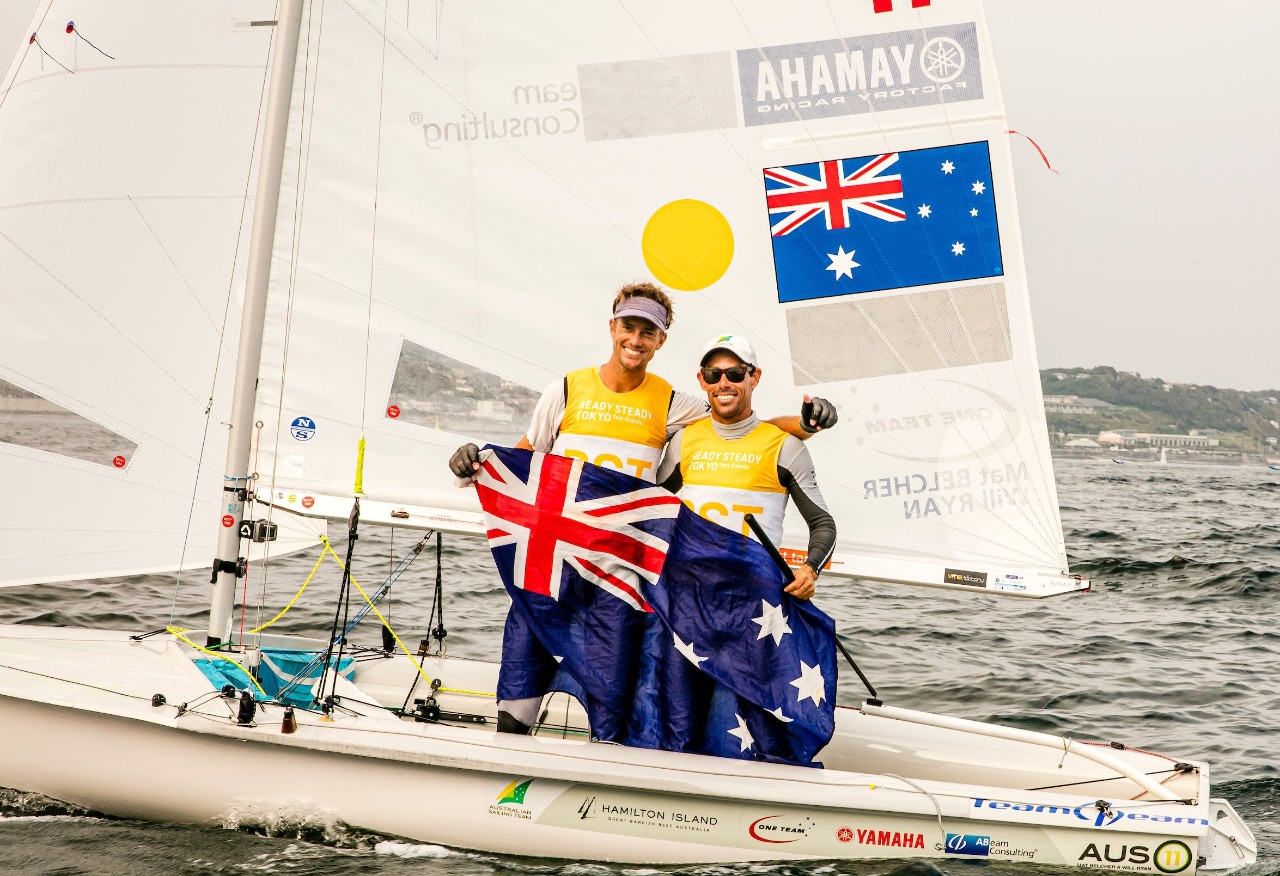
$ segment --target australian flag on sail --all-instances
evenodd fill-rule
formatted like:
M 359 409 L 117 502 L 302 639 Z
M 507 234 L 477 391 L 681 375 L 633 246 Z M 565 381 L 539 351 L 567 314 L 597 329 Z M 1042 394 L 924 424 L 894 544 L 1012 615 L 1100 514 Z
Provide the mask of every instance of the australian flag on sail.
M 764 174 L 779 300 L 786 302 L 1003 275 L 1003 267 L 988 144 L 981 142 L 769 168 Z
M 557 456 L 488 446 L 475 480 L 494 559 L 513 604 L 504 635 L 504 661 L 498 696 L 513 699 L 564 689 L 584 703 L 595 738 L 634 746 L 808 765 L 833 734 L 836 673 L 833 621 L 816 608 L 782 593 L 784 578 L 759 543 L 697 516 L 666 490 L 625 474 Z M 540 650 L 549 656 L 547 661 L 506 659 Z

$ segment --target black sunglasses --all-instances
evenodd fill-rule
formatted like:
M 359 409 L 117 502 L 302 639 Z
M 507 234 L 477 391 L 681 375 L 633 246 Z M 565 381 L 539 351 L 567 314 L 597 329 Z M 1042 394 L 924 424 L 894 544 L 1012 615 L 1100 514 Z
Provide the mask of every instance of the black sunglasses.
M 747 375 L 754 374 L 755 370 L 754 366 L 735 366 L 727 368 L 706 367 L 701 369 L 702 379 L 708 384 L 718 384 L 723 374 L 732 383 L 741 383 Z

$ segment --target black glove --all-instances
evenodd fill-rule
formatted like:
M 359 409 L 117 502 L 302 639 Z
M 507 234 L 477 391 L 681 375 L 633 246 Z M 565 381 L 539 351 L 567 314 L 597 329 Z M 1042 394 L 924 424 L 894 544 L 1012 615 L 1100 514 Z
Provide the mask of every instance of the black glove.
M 449 461 L 449 467 L 453 474 L 460 478 L 470 478 L 474 476 L 478 467 L 479 459 L 479 447 L 472 442 L 459 447 L 451 457 Z
M 801 427 L 807 432 L 814 432 L 824 429 L 832 428 L 838 421 L 838 414 L 834 405 L 830 402 L 819 397 L 812 397 L 809 401 L 803 402 L 801 410 Z

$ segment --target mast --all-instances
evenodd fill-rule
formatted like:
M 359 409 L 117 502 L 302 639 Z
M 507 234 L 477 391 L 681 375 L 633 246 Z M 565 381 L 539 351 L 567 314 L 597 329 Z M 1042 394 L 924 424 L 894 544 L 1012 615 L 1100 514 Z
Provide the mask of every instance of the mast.
M 240 562 L 240 530 L 247 491 L 253 488 L 248 478 L 255 399 L 284 155 L 303 0 L 280 0 L 277 11 L 275 51 L 270 76 L 263 141 L 251 237 L 226 459 L 219 538 L 214 567 L 214 588 L 212 593 L 207 642 L 210 647 L 218 646 L 228 637 Z

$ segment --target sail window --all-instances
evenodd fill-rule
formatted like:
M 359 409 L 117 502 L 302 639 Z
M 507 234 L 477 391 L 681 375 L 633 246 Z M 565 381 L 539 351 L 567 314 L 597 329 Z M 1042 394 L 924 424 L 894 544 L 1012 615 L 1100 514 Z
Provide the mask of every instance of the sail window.
M 31 448 L 119 469 L 126 468 L 138 445 L 101 425 L 56 403 L 4 380 L 0 380 L 0 442 Z
M 402 346 L 386 410 L 390 418 L 431 428 L 471 436 L 478 441 L 510 445 L 524 435 L 540 393 L 517 382 L 448 356 L 436 350 L 405 340 Z
M 1013 358 L 1004 283 L 990 283 L 965 287 L 947 287 L 865 300 L 859 298 L 787 310 L 787 322 L 796 386 L 800 386 L 1007 361 Z

